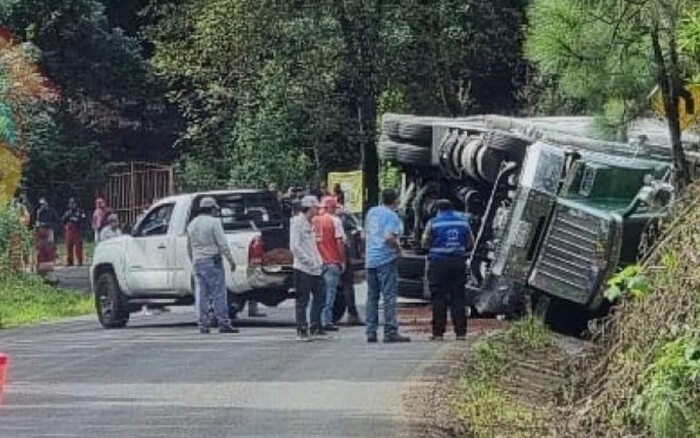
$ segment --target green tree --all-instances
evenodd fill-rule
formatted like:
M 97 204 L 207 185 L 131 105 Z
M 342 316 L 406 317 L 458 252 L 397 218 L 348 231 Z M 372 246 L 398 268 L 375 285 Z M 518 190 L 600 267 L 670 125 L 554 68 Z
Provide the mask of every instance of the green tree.
M 681 20 L 690 2 L 685 0 L 661 1 L 654 0 L 638 2 L 619 0 L 534 0 L 529 9 L 529 22 L 526 50 L 527 55 L 537 66 L 541 74 L 555 78 L 560 92 L 583 102 L 590 111 L 603 113 L 608 126 L 622 138 L 625 124 L 643 112 L 648 105 L 646 98 L 653 85 L 658 85 L 662 94 L 669 129 L 677 180 L 681 186 L 689 180 L 689 169 L 681 143 L 678 107 L 680 97 L 684 92 L 684 80 L 690 77 L 678 49 L 677 36 Z

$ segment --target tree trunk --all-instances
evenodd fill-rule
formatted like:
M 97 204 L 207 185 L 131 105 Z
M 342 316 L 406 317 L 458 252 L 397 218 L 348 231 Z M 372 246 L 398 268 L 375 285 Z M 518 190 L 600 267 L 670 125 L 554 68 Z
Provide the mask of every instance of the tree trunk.
M 690 181 L 690 175 L 689 168 L 682 145 L 679 112 L 680 92 L 682 85 L 678 71 L 678 60 L 675 39 L 671 38 L 669 45 L 669 64 L 667 68 L 660 42 L 658 28 L 653 28 L 651 32 L 652 45 L 657 69 L 657 81 L 660 88 L 669 130 L 672 149 L 677 188 L 682 188 L 688 185 Z
M 345 48 L 345 72 L 348 85 L 348 96 L 356 118 L 358 139 L 361 155 L 361 165 L 363 173 L 364 200 L 363 205 L 365 209 L 378 203 L 379 163 L 376 147 L 376 134 L 378 55 L 377 47 L 379 46 L 382 0 L 359 0 L 349 1 L 337 0 L 335 6 Z

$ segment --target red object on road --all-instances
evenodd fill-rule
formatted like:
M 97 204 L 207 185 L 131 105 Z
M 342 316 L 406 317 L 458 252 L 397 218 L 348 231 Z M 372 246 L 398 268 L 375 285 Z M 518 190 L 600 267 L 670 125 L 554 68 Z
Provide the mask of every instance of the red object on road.
M 0 354 L 0 404 L 2 401 L 2 395 L 3 395 L 7 369 L 8 364 L 8 360 L 7 356 L 1 353 Z

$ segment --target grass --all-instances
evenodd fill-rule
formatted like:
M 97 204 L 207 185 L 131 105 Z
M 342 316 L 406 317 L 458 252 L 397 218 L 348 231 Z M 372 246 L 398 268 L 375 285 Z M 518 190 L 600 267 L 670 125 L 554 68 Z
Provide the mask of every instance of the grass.
M 0 279 L 0 327 L 4 328 L 21 326 L 92 313 L 94 309 L 94 304 L 92 296 L 62 289 L 58 289 L 44 283 L 38 276 L 8 276 Z
M 539 404 L 523 399 L 512 391 L 513 375 L 518 361 L 526 357 L 543 353 L 549 350 L 552 345 L 551 335 L 539 320 L 529 317 L 515 323 L 505 331 L 477 342 L 472 348 L 467 365 L 457 381 L 450 400 L 450 413 L 468 430 L 468 436 L 489 438 L 498 436 L 519 437 L 539 436 L 549 420 L 549 406 L 545 403 Z

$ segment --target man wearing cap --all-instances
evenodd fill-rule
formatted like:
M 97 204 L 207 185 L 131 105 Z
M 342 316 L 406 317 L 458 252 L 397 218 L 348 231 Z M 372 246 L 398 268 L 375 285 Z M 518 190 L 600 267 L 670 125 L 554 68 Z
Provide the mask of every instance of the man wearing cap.
M 317 248 L 323 263 L 322 275 L 324 284 L 325 296 L 325 302 L 321 316 L 322 326 L 325 331 L 337 331 L 338 329 L 333 323 L 333 309 L 340 278 L 346 267 L 344 240 L 345 236 L 340 219 L 335 216 L 337 205 L 335 198 L 331 196 L 327 196 L 322 199 L 323 213 L 312 218 L 317 244 Z
M 387 189 L 382 192 L 382 205 L 370 209 L 366 217 L 366 261 L 368 291 L 366 313 L 366 329 L 367 343 L 377 343 L 378 316 L 379 298 L 383 298 L 384 312 L 384 343 L 409 342 L 410 338 L 399 334 L 396 306 L 398 287 L 397 261 L 400 254 L 399 238 L 401 234 L 402 225 L 399 217 L 395 211 L 398 199 L 397 193 L 391 189 Z
M 210 300 L 212 302 L 220 333 L 235 333 L 239 331 L 231 326 L 225 281 L 223 257 L 228 260 L 232 271 L 236 269 L 235 261 L 226 240 L 221 220 L 214 216 L 218 213 L 218 206 L 215 199 L 211 197 L 203 197 L 200 202 L 196 217 L 190 223 L 187 228 L 187 243 L 188 255 L 192 263 L 195 278 L 197 315 L 200 333 L 210 333 L 208 312 Z
M 422 240 L 423 247 L 429 251 L 428 259 L 429 263 L 428 272 L 431 294 L 433 316 L 432 325 L 432 340 L 438 341 L 442 340 L 446 329 L 447 313 L 447 305 L 449 304 L 454 328 L 457 340 L 465 340 L 467 328 L 465 294 L 467 247 L 473 246 L 473 239 L 468 221 L 463 216 L 455 212 L 452 203 L 448 200 L 439 200 L 437 204 L 438 214 L 428 222 Z
M 290 249 L 294 258 L 293 264 L 294 272 L 294 284 L 296 292 L 296 309 L 297 341 L 309 341 L 309 327 L 306 314 L 310 298 L 312 299 L 310 315 L 310 329 L 313 336 L 325 336 L 321 321 L 321 313 L 325 303 L 322 278 L 323 266 L 322 260 L 317 248 L 316 237 L 313 226 L 313 219 L 318 213 L 319 203 L 317 198 L 312 195 L 307 195 L 301 200 L 299 213 L 293 217 L 290 223 Z
M 107 218 L 107 225 L 100 231 L 99 238 L 98 242 L 101 243 L 111 239 L 119 237 L 122 235 L 121 231 L 119 227 L 119 219 L 117 215 L 112 212 Z

